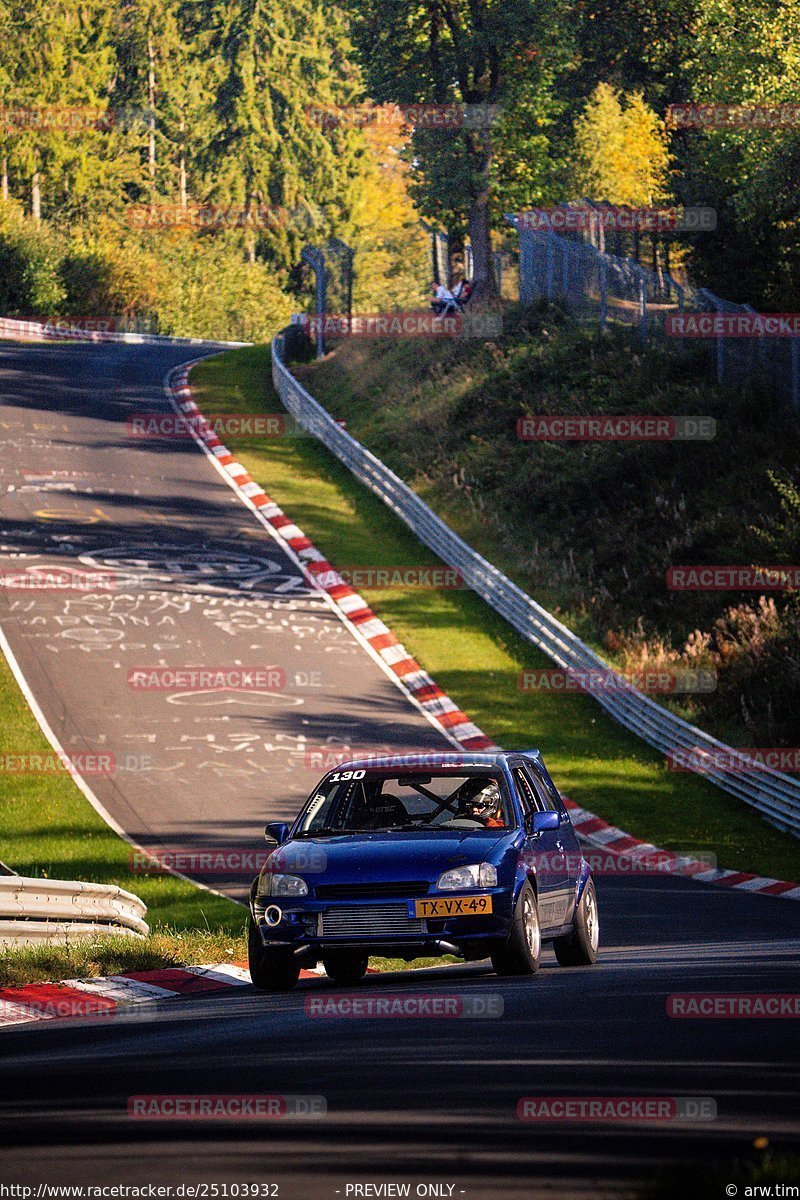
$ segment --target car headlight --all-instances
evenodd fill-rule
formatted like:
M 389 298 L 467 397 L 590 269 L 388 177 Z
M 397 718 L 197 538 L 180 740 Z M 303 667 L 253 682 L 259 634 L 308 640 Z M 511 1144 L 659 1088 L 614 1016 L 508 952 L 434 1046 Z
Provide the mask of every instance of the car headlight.
M 439 878 L 436 889 L 443 890 L 456 890 L 465 888 L 486 887 L 492 887 L 497 885 L 497 872 L 495 866 L 490 863 L 484 863 L 454 868 L 444 872 Z
M 306 881 L 301 877 L 289 874 L 275 873 L 270 873 L 262 878 L 259 894 L 275 896 L 308 896 L 308 889 Z

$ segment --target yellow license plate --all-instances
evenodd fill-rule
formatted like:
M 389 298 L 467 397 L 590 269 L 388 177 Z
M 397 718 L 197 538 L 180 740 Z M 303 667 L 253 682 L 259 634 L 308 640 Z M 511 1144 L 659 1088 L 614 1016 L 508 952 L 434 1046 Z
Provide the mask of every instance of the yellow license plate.
M 443 918 L 461 916 L 470 916 L 487 915 L 492 913 L 492 895 L 487 895 L 421 899 L 409 903 L 409 908 L 414 905 L 413 915 L 417 918 Z

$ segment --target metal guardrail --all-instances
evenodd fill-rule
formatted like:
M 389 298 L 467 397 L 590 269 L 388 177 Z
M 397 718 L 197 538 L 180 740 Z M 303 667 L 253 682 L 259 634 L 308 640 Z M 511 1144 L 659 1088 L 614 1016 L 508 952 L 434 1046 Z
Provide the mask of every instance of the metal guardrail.
M 614 678 L 614 686 L 592 693 L 597 702 L 623 726 L 665 755 L 690 755 L 686 766 L 754 808 L 775 826 L 800 838 L 800 782 L 768 766 L 757 765 L 751 770 L 737 769 L 731 760 L 740 753 L 675 715 L 633 687 L 560 622 L 460 538 L 404 482 L 338 424 L 293 376 L 283 361 L 288 339 L 298 337 L 296 328 L 276 335 L 272 344 L 272 377 L 282 402 L 303 428 L 318 438 L 351 472 L 384 502 L 441 561 L 459 570 L 465 582 L 522 636 L 546 653 L 558 666 L 574 672 L 599 671 Z
M 57 324 L 58 318 L 54 318 L 52 324 L 33 320 L 0 317 L 0 339 L 24 340 L 28 338 L 35 340 L 109 342 L 128 344 L 156 344 L 181 346 L 210 345 L 217 345 L 235 348 L 251 346 L 250 342 L 224 342 L 211 339 L 174 337 L 167 335 L 145 333 L 71 329 Z
M 145 921 L 146 905 L 139 898 L 115 885 L 25 877 L 12 875 L 0 877 L 0 950 L 15 946 L 61 943 L 96 935 L 145 936 L 150 930 Z

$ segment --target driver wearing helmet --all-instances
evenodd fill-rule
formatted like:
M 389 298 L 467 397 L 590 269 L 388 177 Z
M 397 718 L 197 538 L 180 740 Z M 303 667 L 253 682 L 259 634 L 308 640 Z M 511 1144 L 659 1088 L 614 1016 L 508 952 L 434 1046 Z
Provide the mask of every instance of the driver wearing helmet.
M 462 787 L 458 799 L 458 810 L 463 815 L 481 822 L 485 828 L 501 828 L 505 826 L 500 789 L 496 781 L 476 778 L 467 781 Z

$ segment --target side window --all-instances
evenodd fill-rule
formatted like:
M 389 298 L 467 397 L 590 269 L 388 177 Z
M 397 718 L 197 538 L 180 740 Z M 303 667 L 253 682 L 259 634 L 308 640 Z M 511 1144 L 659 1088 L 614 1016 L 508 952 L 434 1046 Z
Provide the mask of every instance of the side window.
M 515 767 L 512 772 L 525 814 L 542 810 L 544 806 L 539 802 L 534 788 L 525 770 L 521 767 Z
M 531 773 L 535 779 L 539 795 L 545 798 L 545 807 L 550 810 L 555 810 L 565 816 L 566 810 L 562 800 L 554 784 L 542 772 L 533 770 L 532 769 Z

